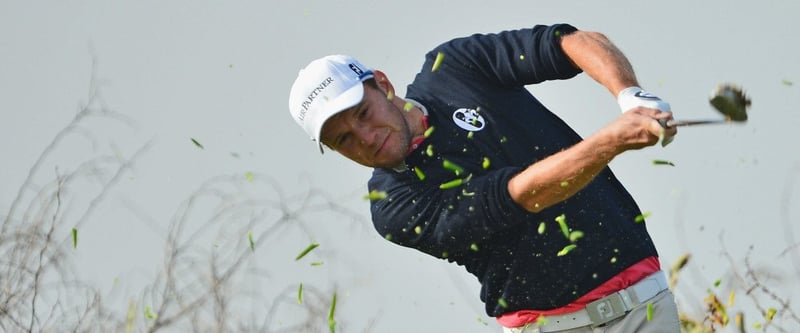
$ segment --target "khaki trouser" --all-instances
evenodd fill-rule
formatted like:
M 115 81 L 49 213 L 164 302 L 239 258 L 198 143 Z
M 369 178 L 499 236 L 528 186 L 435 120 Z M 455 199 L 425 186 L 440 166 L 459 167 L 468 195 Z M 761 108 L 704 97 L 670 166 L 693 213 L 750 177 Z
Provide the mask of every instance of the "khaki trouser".
M 673 295 L 670 290 L 665 290 L 649 300 L 632 309 L 629 313 L 622 317 L 610 322 L 603 326 L 594 328 L 587 326 L 579 327 L 572 329 L 556 331 L 560 333 L 680 333 L 680 324 L 676 304 Z M 504 333 L 545 333 L 534 324 L 526 327 L 512 328 L 504 328 Z M 653 314 L 651 320 L 647 321 L 647 303 L 653 303 Z

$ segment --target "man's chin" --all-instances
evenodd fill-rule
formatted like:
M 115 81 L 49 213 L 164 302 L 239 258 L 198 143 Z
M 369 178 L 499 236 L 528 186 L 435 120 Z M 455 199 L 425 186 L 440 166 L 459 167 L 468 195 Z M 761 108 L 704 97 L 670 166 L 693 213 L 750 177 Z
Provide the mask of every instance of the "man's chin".
M 380 158 L 374 161 L 372 167 L 379 168 L 394 168 L 397 166 L 405 164 L 405 158 L 406 156 L 405 151 L 384 151 L 377 154 Z
M 382 161 L 376 162 L 374 166 L 372 167 L 376 168 L 397 169 L 398 167 L 405 166 L 405 160 L 403 159 L 395 159 L 397 160 L 392 160 Z

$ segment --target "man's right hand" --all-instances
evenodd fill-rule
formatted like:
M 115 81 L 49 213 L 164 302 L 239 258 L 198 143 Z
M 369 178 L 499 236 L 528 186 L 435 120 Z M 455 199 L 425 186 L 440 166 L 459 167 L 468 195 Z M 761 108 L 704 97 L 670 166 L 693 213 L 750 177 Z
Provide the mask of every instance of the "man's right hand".
M 677 134 L 677 128 L 666 128 L 661 125 L 660 121 L 666 121 L 672 119 L 672 113 L 663 111 L 656 109 L 637 106 L 626 111 L 613 122 L 601 130 L 614 141 L 614 145 L 618 147 L 618 153 L 628 150 L 640 149 L 644 147 L 651 146 L 659 142 L 660 140 L 665 141 Z

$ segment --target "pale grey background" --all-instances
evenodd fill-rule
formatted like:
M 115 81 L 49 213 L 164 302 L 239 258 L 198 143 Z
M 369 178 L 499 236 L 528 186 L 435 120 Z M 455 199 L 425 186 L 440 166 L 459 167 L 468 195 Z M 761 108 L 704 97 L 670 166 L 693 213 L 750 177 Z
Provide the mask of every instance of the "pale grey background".
M 729 81 L 743 85 L 754 100 L 748 124 L 682 128 L 673 145 L 627 153 L 614 161 L 611 166 L 650 217 L 647 225 L 667 266 L 685 251 L 693 253 L 694 285 L 683 285 L 681 302 L 698 302 L 713 280 L 726 277 L 727 261 L 721 254 L 721 238 L 734 257 L 741 259 L 752 244 L 756 263 L 778 266 L 798 278 L 789 258 L 779 254 L 790 245 L 800 213 L 800 155 L 795 143 L 800 99 L 800 49 L 797 44 L 799 1 L 675 1 L 652 3 L 637 1 L 399 1 L 138 1 L 134 2 L 78 1 L 29 2 L 1 0 L 0 9 L 0 154 L 4 159 L 0 187 L 0 210 L 6 212 L 30 165 L 55 132 L 68 123 L 87 96 L 94 57 L 106 105 L 136 121 L 136 127 L 91 128 L 117 142 L 120 153 L 129 157 L 137 147 L 152 140 L 152 145 L 81 232 L 81 243 L 74 256 L 82 272 L 106 289 L 116 277 L 133 292 L 160 261 L 164 229 L 180 203 L 206 179 L 222 174 L 243 174 L 248 171 L 272 175 L 289 194 L 307 191 L 310 186 L 340 198 L 342 204 L 364 215 L 361 220 L 319 218 L 311 238 L 321 244 L 319 256 L 327 259 L 322 267 L 298 266 L 293 257 L 310 241 L 304 234 L 289 235 L 270 249 L 285 250 L 261 256 L 275 272 L 265 279 L 264 288 L 281 288 L 301 281 L 327 291 L 337 288 L 340 296 L 337 313 L 358 328 L 375 318 L 375 332 L 419 331 L 497 332 L 499 327 L 483 313 L 475 280 L 459 268 L 386 242 L 373 232 L 368 220 L 368 205 L 362 198 L 370 171 L 332 153 L 321 155 L 288 115 L 287 95 L 298 69 L 314 58 L 333 53 L 351 53 L 367 65 L 386 71 L 401 96 L 421 64 L 425 52 L 446 39 L 470 34 L 561 22 L 605 33 L 630 57 L 642 85 L 670 102 L 677 118 L 716 118 L 705 99 L 716 84 Z M 539 98 L 586 136 L 619 114 L 615 101 L 605 90 L 584 75 L 575 79 L 529 87 Z M 82 158 L 88 144 L 78 136 L 63 144 L 41 176 L 53 178 L 54 164 L 66 168 Z M 654 158 L 673 161 L 676 167 L 652 165 Z M 777 283 L 784 292 L 797 294 L 794 286 Z M 196 138 L 206 147 L 203 151 L 193 146 L 188 138 Z M 699 305 L 682 304 L 687 311 L 699 311 Z

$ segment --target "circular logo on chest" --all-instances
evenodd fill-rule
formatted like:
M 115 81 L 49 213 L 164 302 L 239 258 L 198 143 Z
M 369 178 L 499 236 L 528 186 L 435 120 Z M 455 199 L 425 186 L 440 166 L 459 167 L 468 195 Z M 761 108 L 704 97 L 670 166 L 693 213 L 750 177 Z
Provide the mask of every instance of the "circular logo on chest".
M 453 120 L 459 127 L 468 131 L 479 131 L 484 128 L 486 123 L 483 117 L 474 109 L 462 108 L 455 111 L 452 116 Z

